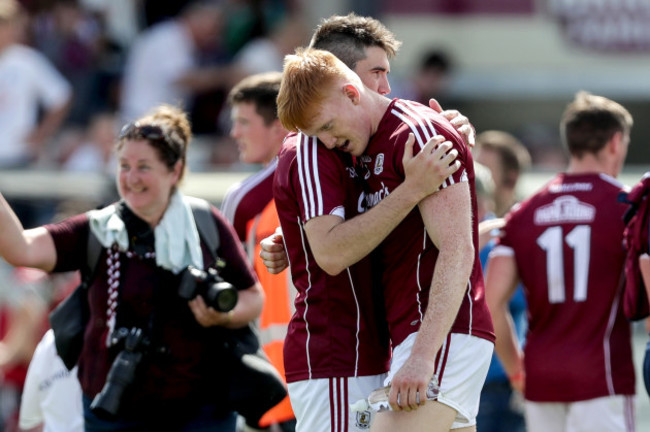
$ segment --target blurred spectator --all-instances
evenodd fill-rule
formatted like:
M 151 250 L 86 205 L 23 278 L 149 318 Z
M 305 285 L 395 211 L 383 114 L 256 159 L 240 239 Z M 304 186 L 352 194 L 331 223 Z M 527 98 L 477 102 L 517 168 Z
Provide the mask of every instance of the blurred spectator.
M 0 429 L 4 432 L 13 432 L 18 430 L 17 423 L 21 395 L 29 363 L 36 347 L 47 327 L 47 301 L 42 295 L 50 291 L 46 288 L 48 281 L 45 273 L 38 270 L 11 267 L 4 260 L 0 260 L 0 374 L 2 378 L 0 384 Z
M 20 4 L 15 0 L 0 0 L 0 87 L 0 130 L 2 130 L 2 142 L 0 146 L 0 169 L 25 167 L 42 155 L 42 151 L 46 142 L 58 129 L 67 114 L 71 98 L 71 88 L 69 84 L 44 56 L 37 51 L 22 44 L 27 17 Z M 39 109 L 44 111 L 39 122 Z
M 79 382 L 77 378 L 77 365 L 72 370 L 68 370 L 61 359 L 57 354 L 54 342 L 54 334 L 52 330 L 48 330 L 36 348 L 28 369 L 19 412 L 19 425 L 21 429 L 46 432 L 84 432 L 83 421 L 82 394 Z
M 555 126 L 533 121 L 524 124 L 517 134 L 525 144 L 530 153 L 532 162 L 537 169 L 552 171 L 559 171 L 565 168 L 569 160 L 560 140 L 560 137 Z
M 531 166 L 531 156 L 526 148 L 515 136 L 503 131 L 492 130 L 483 132 L 477 136 L 477 143 L 474 160 L 490 168 L 495 186 L 495 213 L 497 217 L 502 217 L 518 200 L 517 182 L 524 171 Z
M 278 24 L 284 20 L 286 16 L 299 12 L 298 3 L 302 0 L 235 0 L 228 2 L 227 8 L 228 22 L 226 23 L 224 36 L 225 46 L 229 55 L 234 55 L 248 43 L 254 39 L 267 37 Z
M 181 14 L 183 9 L 187 4 L 192 2 L 192 0 L 143 0 L 140 2 L 142 5 L 142 10 L 145 27 L 150 27 Z
M 101 27 L 101 43 L 96 54 L 96 65 L 92 82 L 91 96 L 92 108 L 91 114 L 100 111 L 108 110 L 115 111 L 119 108 L 119 97 L 121 81 L 127 52 L 135 40 L 144 25 L 141 21 L 142 1 L 124 0 L 79 0 L 79 4 L 89 13 L 95 16 Z
M 401 95 L 400 97 L 420 102 L 427 105 L 430 98 L 435 98 L 442 106 L 449 107 L 451 102 L 448 97 L 447 92 L 449 84 L 449 78 L 453 71 L 453 64 L 450 56 L 444 49 L 431 49 L 421 55 L 419 63 L 415 69 L 415 73 L 405 85 L 403 89 L 396 89 Z
M 123 85 L 120 99 L 121 105 L 121 121 L 127 122 L 141 116 L 153 107 L 161 103 L 166 103 L 183 107 L 193 113 L 192 121 L 194 133 L 205 133 L 216 132 L 217 119 L 225 94 L 238 77 L 227 64 L 218 64 L 216 59 L 221 35 L 223 15 L 222 1 L 195 0 L 187 4 L 177 17 L 158 23 L 141 34 L 137 39 L 128 55 L 123 77 Z M 193 109 L 197 102 L 195 98 L 203 93 L 218 91 L 211 95 L 202 117 L 196 116 L 199 111 Z
M 98 61 L 103 48 L 103 33 L 99 19 L 79 6 L 77 0 L 59 0 L 40 12 L 33 21 L 33 45 L 45 55 L 69 81 L 73 85 L 74 97 L 67 121 L 76 124 L 85 124 L 94 110 L 105 102 L 95 99 L 95 87 L 99 65 Z
M 110 43 L 116 45 L 121 50 L 126 50 L 133 42 L 141 30 L 143 25 L 140 21 L 141 9 L 141 1 L 125 0 L 79 0 L 80 5 L 86 10 L 91 12 L 100 18 L 104 32 L 104 35 Z
M 287 17 L 282 21 L 275 25 L 268 37 L 259 37 L 247 43 L 238 53 L 233 60 L 237 67 L 246 75 L 274 71 L 282 72 L 284 56 L 293 53 L 297 47 L 306 45 L 309 41 L 309 34 L 307 26 L 301 16 L 297 15 L 292 15 Z
M 479 234 L 481 239 L 485 239 L 481 244 L 479 256 L 483 269 L 487 266 L 489 254 L 495 245 L 495 238 L 498 234 L 498 230 L 503 224 L 503 219 L 495 219 L 502 216 L 518 201 L 516 185 L 520 177 L 530 164 L 530 156 L 521 142 L 507 132 L 491 130 L 480 133 L 477 137 L 477 144 L 475 153 L 477 202 L 479 206 Z M 481 395 L 480 410 L 477 419 L 478 432 L 524 432 L 526 428 L 524 416 L 523 399 L 521 393 L 513 391 L 509 379 L 497 357 L 494 353 Z M 526 312 L 526 301 L 521 283 L 516 289 L 508 305 L 517 334 L 518 342 L 523 343 L 527 327 Z
M 68 112 L 72 94 L 70 85 L 41 53 L 23 44 L 28 16 L 17 0 L 0 0 L 0 130 L 2 130 L 2 139 L 0 143 L 0 170 L 15 169 L 29 167 L 39 159 L 46 159 L 45 150 L 47 142 L 58 130 Z M 49 216 L 49 207 L 38 207 L 32 202 L 11 197 L 10 203 L 24 226 L 29 227 L 39 224 Z
M 115 174 L 114 170 L 115 164 L 113 151 L 113 147 L 116 139 L 116 119 L 113 113 L 97 113 L 93 116 L 86 132 L 81 134 L 78 140 L 68 143 L 69 147 L 65 153 L 64 160 L 62 164 L 62 168 L 67 171 L 78 172 L 88 172 L 101 173 L 113 177 Z
M 477 200 L 477 216 L 479 223 L 488 220 L 495 219 L 494 212 L 495 205 L 494 200 L 494 191 L 495 187 L 491 172 L 484 164 L 474 161 L 475 173 L 475 184 Z M 492 240 L 489 232 L 483 237 L 479 227 L 479 249 L 483 249 Z

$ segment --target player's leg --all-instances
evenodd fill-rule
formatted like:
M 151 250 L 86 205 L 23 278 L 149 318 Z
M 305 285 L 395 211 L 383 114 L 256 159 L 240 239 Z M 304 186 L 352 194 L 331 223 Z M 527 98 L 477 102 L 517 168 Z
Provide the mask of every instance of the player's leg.
M 614 395 L 571 403 L 569 407 L 566 432 L 589 432 L 598 430 L 600 432 L 633 432 L 635 429 L 635 419 L 634 396 Z
M 550 431 L 559 432 L 566 432 L 566 425 L 568 413 L 568 404 L 564 403 L 540 402 L 525 401 L 525 411 L 526 423 L 528 432 L 546 432 Z
M 428 401 L 425 405 L 418 408 L 417 410 L 408 412 L 404 411 L 397 412 L 393 411 L 386 411 L 377 413 L 371 428 L 371 432 L 396 432 L 394 431 L 415 432 L 423 431 L 430 432 L 448 432 L 456 417 L 457 413 L 453 408 L 436 401 Z
M 436 378 L 439 384 L 439 393 L 437 401 L 428 403 L 414 411 L 408 412 L 383 412 L 378 414 L 371 430 L 377 432 L 400 430 L 415 432 L 420 430 L 435 431 L 444 431 L 468 428 L 475 427 L 481 392 L 490 363 L 494 344 L 483 339 L 463 334 L 451 334 L 443 348 L 445 355 L 439 356 L 440 360 L 436 366 Z M 411 350 L 415 337 L 413 333 L 394 350 L 388 381 L 403 364 Z

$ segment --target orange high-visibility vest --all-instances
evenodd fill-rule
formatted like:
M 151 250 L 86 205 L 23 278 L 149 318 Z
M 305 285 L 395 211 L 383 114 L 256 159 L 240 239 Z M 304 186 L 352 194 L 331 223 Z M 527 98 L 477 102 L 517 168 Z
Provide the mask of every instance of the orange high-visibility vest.
M 289 269 L 275 275 L 268 272 L 259 255 L 261 248 L 259 242 L 274 233 L 280 224 L 274 201 L 272 199 L 265 209 L 247 224 L 247 249 L 254 268 L 265 293 L 265 302 L 259 320 L 259 338 L 263 349 L 275 368 L 285 377 L 283 354 L 283 347 L 289 321 L 294 311 L 293 301 L 295 297 L 295 289 L 292 284 Z M 288 396 L 277 405 L 266 413 L 259 422 L 260 426 L 266 427 L 272 424 L 287 421 L 295 418 Z

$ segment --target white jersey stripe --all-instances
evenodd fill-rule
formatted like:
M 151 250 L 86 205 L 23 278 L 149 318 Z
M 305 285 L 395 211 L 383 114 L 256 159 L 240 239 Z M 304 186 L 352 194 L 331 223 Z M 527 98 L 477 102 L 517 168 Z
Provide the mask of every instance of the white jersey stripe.
M 391 112 L 406 124 L 408 125 L 411 130 L 414 134 L 418 145 L 420 150 L 426 142 L 425 136 L 424 138 L 421 133 L 421 129 L 417 128 L 410 118 L 406 117 L 401 113 L 394 109 Z
M 355 334 L 356 342 L 354 376 L 358 376 L 358 371 L 360 348 L 360 320 L 361 316 L 359 300 L 358 300 L 352 276 L 349 267 L 346 270 L 350 284 L 351 292 L 354 299 L 356 310 L 357 317 L 356 318 L 356 330 Z
M 237 209 L 241 201 L 249 192 L 275 172 L 278 163 L 278 159 L 276 156 L 271 162 L 271 163 L 260 171 L 248 177 L 242 181 L 236 183 L 229 187 L 224 197 L 221 207 L 222 214 L 232 223 L 234 222 L 236 209 Z
M 312 217 L 316 217 L 322 215 L 323 211 L 323 203 L 322 192 L 320 184 L 320 180 L 318 164 L 318 141 L 316 137 L 310 137 L 310 147 L 312 154 L 312 162 L 309 167 L 312 171 L 314 180 L 313 183 L 316 191 L 314 200 L 316 201 L 316 210 Z
M 618 290 L 610 309 L 609 318 L 603 340 L 603 349 L 605 364 L 605 376 L 609 394 L 614 396 L 615 390 L 613 383 L 612 364 L 612 356 L 610 343 L 611 335 L 616 319 L 618 312 L 618 306 L 619 302 L 622 297 L 622 292 L 625 285 L 625 273 L 622 271 Z
M 309 346 L 311 333 L 310 335 L 309 323 L 307 316 L 309 308 L 309 296 L 312 286 L 311 277 L 311 273 L 309 269 L 309 256 L 305 237 L 304 228 L 302 224 L 300 216 L 297 217 L 297 222 L 300 227 L 301 242 L 306 265 L 305 268 L 307 273 L 308 285 L 305 290 L 304 302 L 305 308 L 303 315 L 303 320 L 305 323 L 305 330 L 307 335 L 305 345 L 307 365 L 309 372 L 309 379 L 312 379 L 312 371 L 310 357 L 310 351 Z
M 302 162 L 304 150 L 302 140 L 302 133 L 298 137 L 298 144 L 296 147 L 296 156 L 297 166 L 302 198 L 306 214 L 308 208 L 308 202 L 306 192 L 303 163 Z
M 420 149 L 425 145 L 427 140 L 436 134 L 436 131 L 434 126 L 430 119 L 423 119 L 423 116 L 415 111 L 408 111 L 405 105 L 397 103 L 393 107 L 397 107 L 405 111 L 402 113 L 394 108 L 390 111 L 410 128 L 415 137 Z M 445 188 L 454 183 L 453 176 L 449 176 L 441 185 L 441 188 Z M 415 124 L 411 117 L 415 119 L 418 123 L 419 127 L 415 125 Z
M 409 116 L 415 120 L 423 131 L 425 135 L 426 141 L 436 134 L 435 128 L 433 126 L 432 122 L 427 118 L 423 118 L 423 116 L 415 111 L 414 107 L 410 107 L 406 104 L 398 102 L 396 102 L 394 106 L 401 109 L 405 115 Z
M 300 162 L 302 162 L 302 176 L 306 179 L 303 187 L 307 195 L 307 201 L 305 204 L 305 214 L 306 220 L 310 219 L 315 212 L 313 192 L 313 180 L 312 176 L 313 172 L 310 165 L 312 147 L 310 138 L 305 136 L 301 136 L 300 148 L 304 150 L 302 153 Z
M 318 162 L 317 158 L 318 156 L 317 149 L 318 143 L 316 137 L 310 137 L 300 134 L 298 139 L 300 144 L 297 147 L 297 158 L 300 182 L 302 191 L 302 195 L 305 212 L 305 219 L 307 220 L 321 215 L 323 211 L 323 201 L 319 178 Z

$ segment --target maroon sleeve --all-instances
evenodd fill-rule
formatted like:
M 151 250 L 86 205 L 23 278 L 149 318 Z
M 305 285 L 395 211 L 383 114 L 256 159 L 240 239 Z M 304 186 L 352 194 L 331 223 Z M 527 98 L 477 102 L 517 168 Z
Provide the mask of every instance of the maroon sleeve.
M 232 284 L 238 289 L 247 289 L 257 282 L 257 278 L 251 265 L 233 227 L 217 208 L 211 207 L 214 215 L 219 233 L 219 243 L 218 256 L 226 262 L 225 268 L 221 272 L 221 276 L 226 280 Z
M 53 239 L 57 255 L 57 259 L 53 272 L 62 272 L 78 270 L 85 266 L 86 262 L 87 241 L 89 232 L 89 224 L 87 214 L 80 214 L 75 216 L 68 218 L 59 223 L 49 224 L 44 226 L 49 232 Z

